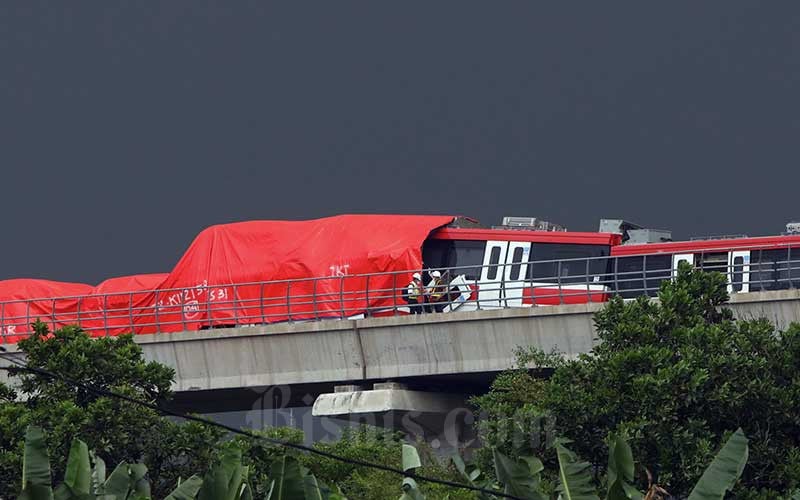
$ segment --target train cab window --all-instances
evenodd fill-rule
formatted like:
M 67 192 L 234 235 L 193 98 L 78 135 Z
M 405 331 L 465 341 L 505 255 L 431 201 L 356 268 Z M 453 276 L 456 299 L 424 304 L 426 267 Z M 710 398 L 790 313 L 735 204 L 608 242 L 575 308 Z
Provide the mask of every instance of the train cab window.
M 518 280 L 520 275 L 521 265 L 524 251 L 522 247 L 518 247 L 514 249 L 512 257 L 512 264 L 510 272 L 510 280 Z
M 605 277 L 609 274 L 609 259 L 603 259 L 610 254 L 610 247 L 603 245 L 564 244 L 548 243 L 533 243 L 529 265 L 527 266 L 526 280 L 545 282 L 578 283 L 605 281 Z
M 498 266 L 501 249 L 500 247 L 495 247 L 491 249 L 489 264 L 491 266 L 487 271 L 487 279 L 493 280 L 497 278 L 498 270 L 499 266 Z
M 466 279 L 471 280 L 476 280 L 480 279 L 486 243 L 482 241 L 476 241 L 454 240 L 451 248 L 448 260 L 448 267 L 453 269 L 453 275 L 459 275 L 464 274 Z
M 451 269 L 454 275 L 464 274 L 467 280 L 475 280 L 480 279 L 481 271 L 485 249 L 485 242 L 481 241 L 453 240 L 427 240 L 423 247 L 423 260 L 426 268 L 436 268 Z
M 453 242 L 448 240 L 426 240 L 423 246 L 423 260 L 425 268 L 443 268 L 447 267 L 448 256 Z

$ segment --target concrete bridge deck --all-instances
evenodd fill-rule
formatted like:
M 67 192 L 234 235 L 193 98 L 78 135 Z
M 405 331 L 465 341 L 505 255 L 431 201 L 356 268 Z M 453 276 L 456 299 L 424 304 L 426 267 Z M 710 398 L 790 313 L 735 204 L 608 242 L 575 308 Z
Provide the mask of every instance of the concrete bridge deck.
M 546 350 L 557 349 L 570 357 L 588 352 L 596 341 L 592 315 L 604 304 L 583 304 L 558 306 L 455 313 L 282 324 L 166 334 L 143 335 L 136 338 L 148 360 L 156 360 L 176 370 L 175 392 L 200 391 L 318 383 L 346 384 L 414 377 L 446 376 L 503 371 L 513 366 L 515 347 L 532 345 Z M 728 305 L 738 317 L 766 317 L 783 329 L 792 321 L 800 322 L 800 290 L 735 294 Z M 4 356 L 13 355 L 17 346 L 11 345 Z

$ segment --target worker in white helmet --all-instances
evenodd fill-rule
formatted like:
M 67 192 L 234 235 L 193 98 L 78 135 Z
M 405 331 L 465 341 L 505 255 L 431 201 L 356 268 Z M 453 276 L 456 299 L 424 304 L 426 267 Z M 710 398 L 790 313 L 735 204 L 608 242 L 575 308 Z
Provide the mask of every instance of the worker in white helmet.
M 425 289 L 423 285 L 422 277 L 420 273 L 417 272 L 412 275 L 412 280 L 407 286 L 403 297 L 409 305 L 409 307 L 411 314 L 420 314 L 423 312 L 423 308 Z
M 429 273 L 432 278 L 426 287 L 427 296 L 429 305 L 427 310 L 430 312 L 436 311 L 437 312 L 441 312 L 446 304 L 441 304 L 442 299 L 446 292 L 446 286 L 443 281 L 440 271 L 433 271 Z

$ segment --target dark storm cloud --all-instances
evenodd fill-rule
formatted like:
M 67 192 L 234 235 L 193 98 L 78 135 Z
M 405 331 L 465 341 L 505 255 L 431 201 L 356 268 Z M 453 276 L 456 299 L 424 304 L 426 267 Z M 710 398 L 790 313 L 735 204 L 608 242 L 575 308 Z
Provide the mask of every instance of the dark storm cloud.
M 505 214 L 546 217 L 574 229 L 595 230 L 599 217 L 623 217 L 654 227 L 672 228 L 678 236 L 714 233 L 776 234 L 797 210 L 800 4 L 793 2 L 410 2 L 105 2 L 5 2 L 0 5 L 0 206 L 3 216 L 1 277 L 31 276 L 91 282 L 119 274 L 168 271 L 198 231 L 214 223 L 257 218 L 305 218 L 352 212 L 459 213 L 495 223 Z

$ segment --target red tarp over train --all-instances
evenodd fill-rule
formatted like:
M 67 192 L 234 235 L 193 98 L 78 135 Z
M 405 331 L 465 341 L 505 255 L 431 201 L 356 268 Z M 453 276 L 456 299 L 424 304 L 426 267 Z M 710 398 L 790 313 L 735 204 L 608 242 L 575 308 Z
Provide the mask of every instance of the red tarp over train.
M 347 317 L 363 313 L 368 308 L 390 307 L 399 301 L 399 290 L 405 286 L 410 274 L 362 277 L 353 275 L 420 269 L 422 265 L 421 246 L 430 232 L 453 221 L 450 216 L 352 215 L 343 215 L 307 221 L 254 221 L 212 226 L 199 234 L 151 300 L 159 305 L 154 316 L 138 319 L 137 332 L 154 332 L 153 324 L 158 322 L 160 331 L 194 330 L 209 325 L 249 324 L 332 317 Z M 296 280 L 265 285 L 255 283 L 275 280 Z
M 139 316 L 152 316 L 154 312 L 152 291 L 158 288 L 168 276 L 168 273 L 124 276 L 112 278 L 104 281 L 92 289 L 89 296 L 82 299 L 80 306 L 80 326 L 94 336 L 118 335 L 124 333 L 128 333 L 133 330 L 132 325 Z
M 28 336 L 31 332 L 30 324 L 39 319 L 48 324 L 51 330 L 77 323 L 76 313 L 79 300 L 78 296 L 87 295 L 93 287 L 86 284 L 58 282 L 38 279 L 12 279 L 0 281 L 0 334 L 4 343 L 14 343 Z

